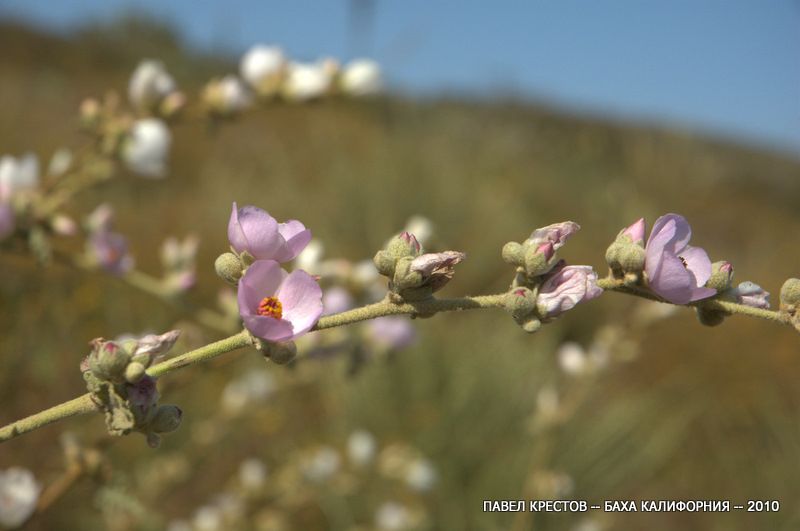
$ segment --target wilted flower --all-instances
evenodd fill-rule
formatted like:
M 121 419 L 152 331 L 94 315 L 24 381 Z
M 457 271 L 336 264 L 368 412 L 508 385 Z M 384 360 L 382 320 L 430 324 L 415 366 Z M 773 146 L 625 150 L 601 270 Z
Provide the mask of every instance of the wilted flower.
M 422 286 L 430 286 L 433 292 L 437 291 L 446 285 L 454 276 L 454 266 L 459 263 L 466 257 L 465 253 L 454 251 L 446 251 L 439 253 L 431 253 L 421 255 L 413 259 L 410 265 L 410 271 L 418 273 L 422 276 Z
M 249 267 L 239 283 L 238 298 L 240 314 L 247 329 L 254 335 L 267 341 L 277 342 L 291 340 L 302 335 L 312 328 L 322 313 L 322 292 L 315 279 L 302 270 L 296 270 L 289 274 L 280 268 L 279 263 L 273 260 L 258 260 Z
M 354 304 L 353 299 L 348 290 L 339 286 L 335 286 L 324 291 L 322 302 L 324 310 L 322 315 L 329 315 L 339 313 L 353 308 Z
M 537 309 L 543 319 L 551 319 L 572 308 L 580 302 L 587 301 L 597 297 L 603 293 L 602 289 L 597 286 L 597 275 L 590 266 L 563 266 L 550 272 L 540 287 L 537 299 Z
M 251 94 L 243 82 L 237 76 L 229 75 L 220 79 L 211 81 L 205 88 L 203 94 L 203 99 L 212 111 L 224 115 L 235 114 L 249 107 L 252 103 L 252 99 Z
M 127 239 L 122 235 L 117 233 L 106 231 L 101 231 L 91 235 L 88 241 L 88 252 L 94 263 L 106 271 L 113 274 L 118 275 L 124 274 L 132 269 L 134 265 L 133 257 L 128 252 L 128 246 Z
M 684 304 L 716 295 L 716 290 L 703 287 L 711 275 L 711 263 L 707 254 L 702 248 L 688 246 L 691 235 L 691 228 L 684 217 L 676 214 L 668 214 L 657 219 L 647 242 L 645 270 L 650 288 L 667 301 L 677 304 Z
M 258 45 L 251 48 L 242 58 L 240 65 L 240 73 L 243 79 L 259 94 L 263 96 L 274 95 L 278 91 L 287 66 L 287 61 L 282 50 L 278 47 Z
M 769 298 L 770 294 L 758 285 L 750 281 L 746 281 L 741 283 L 733 290 L 733 294 L 736 298 L 737 302 L 741 304 L 756 308 L 766 309 L 770 308 Z
M 32 473 L 25 469 L 14 467 L 0 472 L 0 525 L 6 528 L 14 528 L 23 524 L 31 515 L 35 509 L 42 488 L 35 479 Z
M 364 430 L 357 430 L 350 434 L 347 443 L 347 450 L 350 461 L 359 466 L 363 466 L 372 462 L 375 457 L 377 445 L 374 436 L 370 433 Z
M 330 90 L 332 81 L 338 67 L 332 61 L 324 60 L 313 63 L 290 63 L 287 72 L 282 89 L 283 96 L 290 100 L 301 102 L 319 98 L 327 94 Z
M 300 221 L 292 220 L 280 224 L 264 210 L 254 206 L 246 206 L 239 209 L 234 201 L 228 227 L 228 235 L 229 241 L 234 250 L 239 253 L 247 252 L 255 258 L 261 260 L 275 260 L 279 262 L 286 262 L 295 258 L 305 247 L 311 239 L 311 233 Z
M 380 66 L 374 61 L 367 59 L 356 59 L 346 65 L 341 75 L 341 88 L 344 93 L 354 96 L 362 96 L 373 95 L 380 92 L 382 87 L 382 83 Z
M 408 318 L 401 316 L 384 316 L 369 321 L 366 325 L 371 342 L 380 347 L 391 350 L 400 350 L 409 346 L 415 342 L 416 338 L 416 330 Z
M 169 351 L 174 345 L 181 334 L 180 330 L 172 330 L 159 335 L 153 334 L 148 334 L 136 340 L 136 345 L 133 351 L 133 357 L 144 355 L 150 356 L 151 360 L 160 355 Z
M 157 404 L 159 396 L 157 389 L 156 382 L 154 378 L 146 375 L 134 384 L 126 384 L 128 399 L 132 407 L 137 409 L 141 414 L 145 414 L 149 409 Z
M 549 225 L 545 227 L 534 230 L 525 243 L 534 248 L 539 248 L 542 244 L 551 243 L 553 250 L 557 250 L 563 246 L 568 238 L 581 228 L 577 223 L 571 221 L 567 221 Z
M 134 71 L 130 80 L 128 91 L 130 100 L 133 105 L 141 109 L 151 109 L 157 105 L 166 97 L 175 90 L 176 86 L 174 80 L 167 71 L 162 62 L 155 60 L 142 60 Z
M 129 132 L 129 136 L 123 148 L 122 156 L 131 171 L 146 177 L 156 178 L 163 177 L 166 167 L 166 161 L 171 143 L 171 133 L 163 121 L 155 118 L 147 118 L 135 121 Z

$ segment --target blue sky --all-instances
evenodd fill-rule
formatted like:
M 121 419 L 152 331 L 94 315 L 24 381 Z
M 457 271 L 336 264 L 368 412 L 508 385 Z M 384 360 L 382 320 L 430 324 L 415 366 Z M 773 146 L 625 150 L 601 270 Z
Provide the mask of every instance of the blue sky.
M 367 24 L 356 24 L 352 6 L 369 0 L 290 0 L 279 2 L 248 0 L 207 1 L 197 0 L 0 0 L 0 17 L 23 18 L 48 27 L 68 29 L 88 20 L 106 20 L 126 11 L 148 12 L 175 25 L 191 45 L 207 50 L 238 54 L 255 42 L 278 43 L 296 58 L 371 56 L 382 62 L 391 85 L 401 90 L 424 94 L 450 92 L 490 95 L 500 93 L 545 100 L 581 112 L 670 124 L 693 130 L 705 131 L 800 154 L 800 0 L 607 0 L 495 1 L 375 0 Z

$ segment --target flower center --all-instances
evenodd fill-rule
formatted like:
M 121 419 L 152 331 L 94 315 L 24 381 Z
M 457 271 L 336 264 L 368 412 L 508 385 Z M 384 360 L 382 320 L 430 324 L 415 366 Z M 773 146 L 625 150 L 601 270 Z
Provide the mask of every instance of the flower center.
M 282 305 L 278 298 L 274 296 L 266 297 L 260 302 L 257 311 L 258 315 L 271 317 L 277 319 L 281 319 L 282 315 Z

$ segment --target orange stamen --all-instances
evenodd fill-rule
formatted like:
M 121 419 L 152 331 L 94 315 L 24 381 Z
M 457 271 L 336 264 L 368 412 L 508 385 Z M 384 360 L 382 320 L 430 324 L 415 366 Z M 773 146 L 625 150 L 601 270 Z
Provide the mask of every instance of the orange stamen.
M 281 319 L 282 315 L 282 305 L 278 298 L 273 296 L 265 297 L 260 303 L 257 311 L 258 315 L 271 317 L 277 319 Z

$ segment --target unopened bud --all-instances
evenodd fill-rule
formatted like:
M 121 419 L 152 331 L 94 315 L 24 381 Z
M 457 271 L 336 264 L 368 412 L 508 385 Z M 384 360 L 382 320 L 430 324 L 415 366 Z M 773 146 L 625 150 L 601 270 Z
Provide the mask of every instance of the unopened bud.
M 291 341 L 283 342 L 265 343 L 265 356 L 275 363 L 280 365 L 284 365 L 289 363 L 295 359 L 297 355 L 297 349 L 295 343 Z
M 110 341 L 94 340 L 94 349 L 89 358 L 89 368 L 96 377 L 102 380 L 117 382 L 123 381 L 125 371 L 130 359 L 130 355 L 126 350 L 116 343 Z
M 229 253 L 224 253 L 217 257 L 214 264 L 217 275 L 230 284 L 236 285 L 243 274 L 243 266 L 241 260 L 235 254 L 228 252 Z
M 605 257 L 607 262 L 615 277 L 622 278 L 627 273 L 641 273 L 644 269 L 646 254 L 645 249 L 640 245 L 623 241 L 617 240 L 608 247 Z
M 697 310 L 697 316 L 700 323 L 706 326 L 719 326 L 724 320 L 727 315 L 723 312 L 716 310 L 700 307 Z
M 733 267 L 728 261 L 719 261 L 712 264 L 712 273 L 708 281 L 706 282 L 705 287 L 715 289 L 720 293 L 730 288 L 733 275 Z
M 423 282 L 423 275 L 420 273 L 412 270 L 411 266 L 413 262 L 413 257 L 407 256 L 397 260 L 392 283 L 394 291 L 400 291 L 421 286 Z
M 502 249 L 502 257 L 504 261 L 512 265 L 520 266 L 520 267 L 524 265 L 524 256 L 523 247 L 520 243 L 511 241 L 505 244 Z
M 543 275 L 549 272 L 553 267 L 555 263 L 555 248 L 551 241 L 535 245 L 527 244 L 524 245 L 524 266 L 526 274 L 530 277 L 534 277 Z
M 386 249 L 391 256 L 396 259 L 407 257 L 418 257 L 421 253 L 421 246 L 414 235 L 408 232 L 404 232 L 392 238 L 388 244 Z
M 524 321 L 525 322 L 520 323 L 523 330 L 528 333 L 535 333 L 541 328 L 542 324 L 540 320 L 535 317 L 531 317 Z
M 136 362 L 132 362 L 127 365 L 125 372 L 125 380 L 130 383 L 135 383 L 139 381 L 145 374 L 146 369 L 144 365 L 140 363 Z
M 394 274 L 396 260 L 392 256 L 387 250 L 380 250 L 375 255 L 373 259 L 375 266 L 380 274 L 391 278 Z
M 504 297 L 504 307 L 512 316 L 516 320 L 520 323 L 531 315 L 536 310 L 536 297 L 533 291 L 524 287 L 518 287 L 507 293 Z
M 180 426 L 182 418 L 182 410 L 178 407 L 174 405 L 161 405 L 158 408 L 149 424 L 150 431 L 157 433 L 166 433 L 174 431 Z
M 800 279 L 794 278 L 789 278 L 784 283 L 780 291 L 781 310 L 788 311 L 793 313 L 800 304 Z

